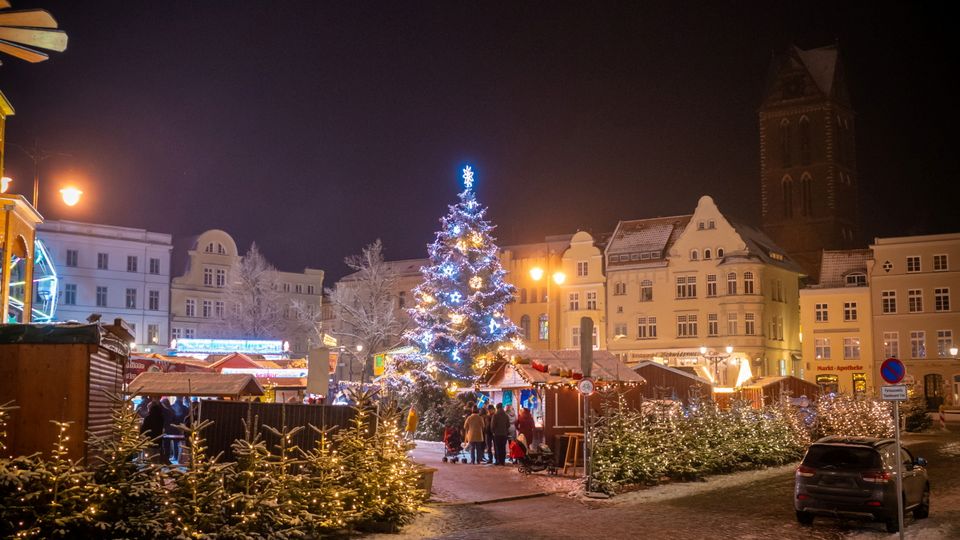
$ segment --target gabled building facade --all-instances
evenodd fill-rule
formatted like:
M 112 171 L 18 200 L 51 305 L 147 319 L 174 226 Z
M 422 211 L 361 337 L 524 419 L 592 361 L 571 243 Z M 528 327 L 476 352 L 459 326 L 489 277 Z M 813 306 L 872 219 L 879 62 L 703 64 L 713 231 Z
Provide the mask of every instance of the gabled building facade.
M 624 221 L 620 222 L 606 246 L 606 272 L 608 349 L 629 363 L 651 360 L 673 366 L 686 367 L 721 386 L 737 386 L 746 375 L 795 375 L 800 373 L 799 315 L 798 290 L 801 271 L 766 235 L 751 227 L 727 221 L 710 197 L 703 196 L 692 215 Z

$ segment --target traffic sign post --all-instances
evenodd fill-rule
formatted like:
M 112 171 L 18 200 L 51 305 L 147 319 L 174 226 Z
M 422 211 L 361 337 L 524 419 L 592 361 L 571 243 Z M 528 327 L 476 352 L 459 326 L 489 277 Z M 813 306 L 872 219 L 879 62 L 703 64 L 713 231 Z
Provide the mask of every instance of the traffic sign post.
M 907 401 L 907 385 L 899 383 L 904 379 L 906 372 L 904 364 L 898 358 L 888 358 L 881 364 L 880 375 L 889 386 L 881 386 L 881 398 L 886 401 L 893 401 L 894 405 L 895 437 L 896 453 L 897 457 L 896 464 L 896 478 L 899 538 L 904 540 L 903 521 L 904 510 L 903 506 L 902 469 L 900 429 L 900 401 Z

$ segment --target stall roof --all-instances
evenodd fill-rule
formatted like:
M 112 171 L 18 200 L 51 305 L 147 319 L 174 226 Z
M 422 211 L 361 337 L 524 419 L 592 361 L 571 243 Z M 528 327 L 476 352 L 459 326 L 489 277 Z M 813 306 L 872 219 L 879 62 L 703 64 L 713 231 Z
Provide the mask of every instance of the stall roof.
M 109 349 L 118 354 L 125 356 L 129 355 L 129 343 L 135 338 L 127 331 L 128 326 L 120 319 L 116 319 L 113 325 L 99 322 L 85 324 L 77 323 L 19 324 L 0 325 L 0 344 L 95 344 Z
M 130 394 L 143 395 L 177 395 L 203 397 L 224 397 L 257 396 L 265 394 L 263 388 L 251 374 L 231 374 L 192 372 L 146 372 L 139 375 L 127 386 Z
M 532 365 L 534 361 L 549 366 L 556 366 L 567 369 L 579 371 L 581 366 L 579 351 L 573 350 L 549 351 L 541 350 L 528 350 L 515 355 L 521 359 L 521 363 L 517 363 L 514 367 L 524 380 L 534 384 L 575 383 L 576 379 L 554 375 L 534 369 Z M 637 383 L 644 383 L 645 379 L 628 367 L 615 356 L 607 351 L 594 351 L 591 377 L 595 380 L 603 382 L 612 382 L 617 381 Z M 480 377 L 478 383 L 484 385 L 492 382 L 503 369 L 507 362 L 502 360 L 491 365 Z

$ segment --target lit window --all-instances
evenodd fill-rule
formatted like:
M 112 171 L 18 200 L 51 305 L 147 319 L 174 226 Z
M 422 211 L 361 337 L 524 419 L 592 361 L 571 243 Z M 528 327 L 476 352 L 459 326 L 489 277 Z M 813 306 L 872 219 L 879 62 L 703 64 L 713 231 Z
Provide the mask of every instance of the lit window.
M 925 331 L 910 331 L 911 351 L 911 358 L 926 358 L 925 341 Z
M 547 341 L 549 337 L 549 327 L 548 316 L 545 314 L 541 314 L 538 319 L 538 336 L 540 341 Z
M 895 358 L 899 357 L 899 332 L 883 332 L 884 358 Z
M 937 340 L 938 356 L 942 358 L 949 356 L 949 349 L 953 346 L 952 337 L 952 330 L 946 329 L 946 330 L 937 330 Z
M 860 339 L 857 337 L 847 337 L 843 339 L 844 347 L 844 359 L 860 359 Z
M 829 338 L 814 338 L 815 348 L 815 358 L 818 360 L 829 360 L 831 357 L 831 350 L 830 345 Z
M 648 302 L 653 300 L 653 284 L 651 280 L 642 280 L 640 287 L 640 302 Z

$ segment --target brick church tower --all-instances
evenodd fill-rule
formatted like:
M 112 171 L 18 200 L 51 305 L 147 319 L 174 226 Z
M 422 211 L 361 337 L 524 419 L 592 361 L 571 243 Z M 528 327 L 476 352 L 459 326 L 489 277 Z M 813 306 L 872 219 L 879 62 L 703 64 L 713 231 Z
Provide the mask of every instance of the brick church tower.
M 762 104 L 759 110 L 762 222 L 764 231 L 804 269 L 815 283 L 819 278 L 821 250 L 845 249 L 855 246 L 858 236 L 857 179 L 854 146 L 854 118 L 836 45 L 808 50 L 793 47 L 774 57 L 768 76 Z

